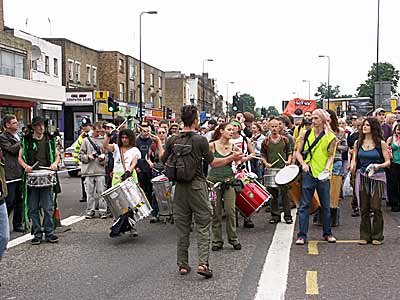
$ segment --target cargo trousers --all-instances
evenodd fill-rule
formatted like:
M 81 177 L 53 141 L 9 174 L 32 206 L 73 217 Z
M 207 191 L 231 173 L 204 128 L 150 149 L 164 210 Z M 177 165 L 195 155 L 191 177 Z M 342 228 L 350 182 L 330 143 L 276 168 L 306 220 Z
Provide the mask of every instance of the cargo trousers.
M 208 197 L 208 191 L 205 181 L 196 180 L 189 183 L 177 183 L 176 186 L 174 198 L 174 217 L 176 226 L 177 242 L 177 262 L 178 266 L 189 266 L 189 260 L 188 253 L 190 242 L 190 230 L 193 217 L 195 223 L 198 250 L 198 264 L 208 264 L 210 247 L 210 228 L 212 216 L 212 207 Z

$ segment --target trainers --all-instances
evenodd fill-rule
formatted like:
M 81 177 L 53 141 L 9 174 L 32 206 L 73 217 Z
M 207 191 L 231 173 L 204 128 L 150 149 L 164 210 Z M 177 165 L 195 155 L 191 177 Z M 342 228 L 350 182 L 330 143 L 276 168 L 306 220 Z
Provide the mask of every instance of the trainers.
M 384 243 L 383 240 L 372 240 L 372 245 L 382 245 Z
M 32 239 L 31 242 L 32 245 L 39 245 L 42 241 L 42 240 L 36 237 Z
M 296 245 L 304 245 L 305 243 L 305 239 L 301 237 L 298 237 L 296 241 Z
M 223 246 L 221 245 L 213 245 L 211 249 L 213 251 L 219 251 L 223 249 Z
M 53 235 L 50 236 L 46 238 L 46 242 L 51 243 L 58 243 L 59 240 L 57 236 L 53 234 Z
M 360 216 L 360 214 L 359 209 L 354 209 L 352 213 L 351 214 L 352 217 L 356 217 Z
M 107 219 L 108 218 L 107 213 L 101 213 L 100 215 L 100 219 Z
M 240 243 L 236 243 L 238 244 L 233 245 L 234 250 L 241 250 L 242 248 L 241 244 Z
M 87 213 L 85 217 L 87 219 L 91 219 L 95 217 L 95 212 L 94 211 L 91 211 L 87 212 Z
M 151 223 L 157 223 L 157 217 L 153 217 L 155 216 L 151 217 L 150 222 Z
M 331 236 L 325 236 L 323 239 L 323 240 L 328 242 L 329 243 L 336 243 L 336 238 L 334 236 L 330 235 Z

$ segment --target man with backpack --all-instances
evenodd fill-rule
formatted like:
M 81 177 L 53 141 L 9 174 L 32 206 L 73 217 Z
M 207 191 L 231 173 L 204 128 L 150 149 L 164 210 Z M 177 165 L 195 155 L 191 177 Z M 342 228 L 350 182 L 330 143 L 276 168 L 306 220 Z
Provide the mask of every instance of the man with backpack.
M 280 126 L 278 119 L 272 119 L 269 124 L 271 135 L 264 140 L 261 146 L 261 150 L 262 160 L 268 170 L 273 168 L 280 169 L 284 167 L 292 161 L 292 147 L 287 137 L 279 134 Z M 273 197 L 271 201 L 271 218 L 269 223 L 273 224 L 281 222 L 281 214 L 278 201 L 279 192 L 281 194 L 284 213 L 284 219 L 287 224 L 292 224 L 291 207 L 291 203 L 288 197 L 286 187 L 278 188 L 275 186 L 271 186 L 267 188 L 271 193 Z
M 180 274 L 185 275 L 190 272 L 190 267 L 188 263 L 188 252 L 190 236 L 190 227 L 193 217 L 196 224 L 197 233 L 198 255 L 198 264 L 197 273 L 207 278 L 211 278 L 213 274 L 209 266 L 210 229 L 212 209 L 211 204 L 208 198 L 208 192 L 205 178 L 202 171 L 202 160 L 214 167 L 218 167 L 223 166 L 235 160 L 239 160 L 243 157 L 241 153 L 234 153 L 224 158 L 215 158 L 212 152 L 210 151 L 208 142 L 206 138 L 195 133 L 199 123 L 199 117 L 197 108 L 193 105 L 187 105 L 182 107 L 181 112 L 181 118 L 184 124 L 183 132 L 169 138 L 165 146 L 165 152 L 161 154 L 161 160 L 165 164 L 166 174 L 171 181 L 177 181 L 174 198 L 174 213 L 177 235 L 177 262 Z

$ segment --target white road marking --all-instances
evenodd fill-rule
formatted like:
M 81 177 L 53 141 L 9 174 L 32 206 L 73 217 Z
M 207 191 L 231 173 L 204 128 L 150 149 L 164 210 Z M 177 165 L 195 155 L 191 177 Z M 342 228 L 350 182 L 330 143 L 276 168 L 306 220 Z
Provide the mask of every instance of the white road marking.
M 26 234 L 22 236 L 12 240 L 8 243 L 7 248 L 8 249 L 14 247 L 30 240 L 33 239 L 33 235 L 29 234 Z M 69 226 L 80 221 L 84 220 L 86 218 L 83 216 L 71 216 L 67 218 L 60 221 L 63 226 Z
M 263 268 L 258 285 L 257 292 L 254 300 L 280 300 L 284 299 L 287 286 L 287 281 L 289 265 L 290 251 L 293 238 L 293 234 L 296 218 L 296 211 L 295 208 L 292 212 L 293 223 L 289 225 L 283 222 L 277 224 L 273 239 L 270 246 Z

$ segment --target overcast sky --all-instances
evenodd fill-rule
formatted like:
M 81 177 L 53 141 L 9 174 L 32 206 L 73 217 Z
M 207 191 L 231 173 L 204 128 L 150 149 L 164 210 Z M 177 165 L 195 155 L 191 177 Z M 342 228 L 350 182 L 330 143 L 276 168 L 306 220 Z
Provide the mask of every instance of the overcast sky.
M 205 0 L 199 1 L 185 0 L 147 0 L 143 1 L 127 0 L 4 0 L 5 25 L 26 31 L 41 37 L 50 37 L 49 17 L 51 21 L 51 36 L 67 38 L 95 49 L 114 50 L 139 58 L 139 15 L 142 11 L 157 10 L 159 15 L 144 15 L 142 19 L 142 56 L 144 61 L 165 71 L 177 70 L 186 73 L 202 73 L 202 59 L 211 58 L 215 61 L 205 64 L 205 71 L 217 80 L 219 93 L 226 97 L 226 82 L 235 81 L 234 85 L 229 87 L 229 99 L 234 91 L 249 93 L 255 97 L 258 106 L 276 105 L 280 110 L 282 100 L 297 96 L 308 99 L 308 84 L 302 82 L 303 78 L 311 81 L 311 95 L 320 83 L 327 81 L 327 58 L 317 58 L 320 53 L 331 57 L 331 85 L 340 85 L 342 94 L 354 94 L 358 85 L 367 78 L 367 73 L 376 58 L 377 0 L 283 0 L 267 1 Z M 380 62 L 391 62 L 396 68 L 400 70 L 400 56 L 399 41 L 400 24 L 399 20 L 400 0 L 381 0 Z

